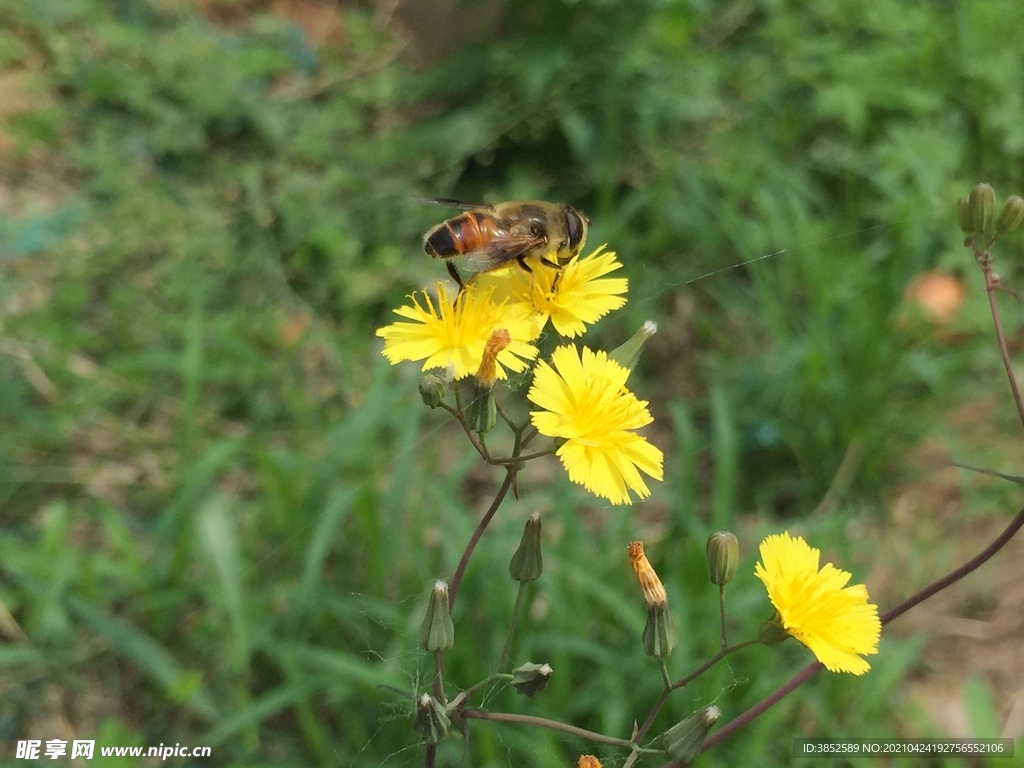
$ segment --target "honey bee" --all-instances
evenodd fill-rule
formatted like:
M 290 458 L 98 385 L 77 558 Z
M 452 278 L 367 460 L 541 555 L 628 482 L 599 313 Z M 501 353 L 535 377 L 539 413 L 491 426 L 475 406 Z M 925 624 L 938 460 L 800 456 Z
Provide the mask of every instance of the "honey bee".
M 503 202 L 491 206 L 466 204 L 446 199 L 433 198 L 421 201 L 467 209 L 462 213 L 437 225 L 424 236 L 424 250 L 433 257 L 444 259 L 449 273 L 462 290 L 466 285 L 455 264 L 474 274 L 500 269 L 515 261 L 527 272 L 533 272 L 526 259 L 537 257 L 542 264 L 558 270 L 580 253 L 585 243 L 589 222 L 582 214 L 570 206 L 534 200 Z

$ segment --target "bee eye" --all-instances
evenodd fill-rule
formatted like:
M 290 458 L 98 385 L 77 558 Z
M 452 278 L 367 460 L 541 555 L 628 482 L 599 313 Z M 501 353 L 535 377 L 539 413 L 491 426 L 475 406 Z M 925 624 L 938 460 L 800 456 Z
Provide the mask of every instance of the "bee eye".
M 565 215 L 568 237 L 568 247 L 572 252 L 579 248 L 585 236 L 586 229 L 586 225 L 582 217 L 572 208 L 566 206 Z

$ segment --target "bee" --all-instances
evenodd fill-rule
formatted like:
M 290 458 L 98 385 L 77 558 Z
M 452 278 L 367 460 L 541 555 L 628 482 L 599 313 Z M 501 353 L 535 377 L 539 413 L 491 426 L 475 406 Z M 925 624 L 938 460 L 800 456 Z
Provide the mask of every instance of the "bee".
M 447 199 L 431 198 L 423 202 L 465 208 L 464 212 L 437 225 L 424 236 L 424 251 L 433 257 L 444 259 L 449 273 L 462 290 L 466 285 L 455 264 L 473 274 L 497 270 L 515 262 L 527 272 L 533 272 L 526 260 L 536 257 L 543 265 L 559 270 L 583 249 L 590 221 L 570 205 L 531 200 L 503 202 L 491 206 L 466 204 Z

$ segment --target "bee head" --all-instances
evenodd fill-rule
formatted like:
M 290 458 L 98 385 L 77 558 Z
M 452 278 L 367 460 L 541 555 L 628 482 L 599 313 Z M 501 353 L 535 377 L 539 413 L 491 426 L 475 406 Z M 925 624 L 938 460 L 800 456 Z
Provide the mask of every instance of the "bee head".
M 575 257 L 582 249 L 585 242 L 589 223 L 585 216 L 584 216 L 571 207 L 566 206 L 564 212 L 567 236 L 567 240 L 566 247 L 569 253 L 569 258 Z

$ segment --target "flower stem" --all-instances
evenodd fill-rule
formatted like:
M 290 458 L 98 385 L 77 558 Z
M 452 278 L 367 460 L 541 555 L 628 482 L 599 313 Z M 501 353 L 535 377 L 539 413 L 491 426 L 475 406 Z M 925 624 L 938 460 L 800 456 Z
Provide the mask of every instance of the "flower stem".
M 472 694 L 484 687 L 499 680 L 505 680 L 512 681 L 513 675 L 506 673 L 495 673 L 458 694 L 447 707 L 449 711 L 454 710 L 461 706 Z
M 506 475 L 489 508 L 478 524 L 465 549 L 451 581 L 449 588 L 449 609 L 453 607 L 462 578 L 474 549 L 486 528 L 497 511 L 512 485 L 517 472 L 515 466 L 507 468 Z
M 505 642 L 502 650 L 500 659 L 497 667 L 498 671 L 504 668 L 507 660 L 514 632 L 521 609 L 523 598 L 525 594 L 526 582 L 519 582 L 519 586 Z
M 688 675 L 667 686 L 655 703 L 643 724 L 637 732 L 635 742 L 641 741 L 649 730 L 671 691 L 685 686 L 691 681 L 708 670 L 726 656 L 751 645 L 757 644 L 758 640 L 752 639 L 721 650 L 702 665 Z
M 724 585 L 719 585 L 719 602 L 720 610 L 721 632 L 721 648 L 723 652 L 728 648 L 726 620 L 725 597 L 725 589 Z
M 998 286 L 998 281 L 992 272 L 991 267 L 988 263 L 982 263 L 982 267 L 989 304 L 997 340 L 1005 370 L 1009 380 L 1014 400 L 1023 426 L 1024 424 L 1024 405 L 1012 367 L 1002 327 L 995 296 L 995 292 Z
M 529 454 L 504 458 L 494 458 L 490 459 L 489 463 L 497 465 L 505 466 L 538 458 L 556 454 L 556 448 L 551 448 Z
M 631 741 L 605 735 L 557 721 L 530 715 L 469 710 L 464 710 L 463 714 L 467 718 L 538 726 L 566 733 L 596 742 L 632 749 L 634 745 Z M 643 752 L 653 753 L 660 752 L 660 750 L 639 750 Z

